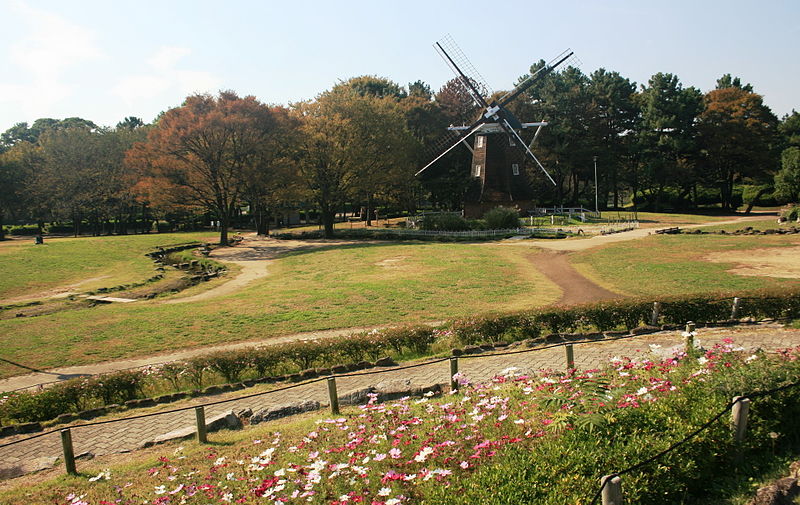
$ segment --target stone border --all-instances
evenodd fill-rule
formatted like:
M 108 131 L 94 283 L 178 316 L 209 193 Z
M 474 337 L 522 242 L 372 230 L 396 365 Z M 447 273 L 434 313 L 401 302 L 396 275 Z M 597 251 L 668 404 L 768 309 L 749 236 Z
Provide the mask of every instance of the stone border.
M 0 438 L 16 435 L 40 432 L 57 425 L 69 423 L 79 420 L 91 420 L 111 413 L 171 403 L 185 399 L 218 395 L 224 393 L 241 390 L 260 384 L 271 384 L 283 382 L 294 383 L 334 374 L 341 374 L 378 367 L 390 367 L 398 365 L 391 357 L 383 357 L 374 362 L 363 361 L 358 363 L 336 365 L 330 368 L 315 368 L 289 374 L 245 380 L 241 382 L 208 386 L 202 389 L 197 389 L 185 392 L 179 392 L 152 397 L 129 400 L 121 404 L 114 404 L 73 413 L 62 414 L 49 421 L 12 424 L 0 427 Z

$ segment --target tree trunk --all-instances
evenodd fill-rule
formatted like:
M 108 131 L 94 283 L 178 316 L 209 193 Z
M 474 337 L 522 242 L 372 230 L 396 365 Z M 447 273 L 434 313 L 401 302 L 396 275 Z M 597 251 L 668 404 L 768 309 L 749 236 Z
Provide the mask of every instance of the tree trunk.
M 0 241 L 6 240 L 5 239 L 5 231 L 3 225 L 4 216 L 1 210 L 0 213 Z
M 366 226 L 368 227 L 372 226 L 372 195 L 368 193 L 367 197 L 366 214 L 367 214 L 366 221 Z
M 771 188 L 765 187 L 761 188 L 751 201 L 749 202 L 747 207 L 745 211 L 745 215 L 749 215 L 752 210 L 752 209 L 758 201 L 760 197 L 770 189 Z
M 334 238 L 334 227 L 335 211 L 321 211 L 321 216 L 323 224 L 324 230 L 324 238 Z

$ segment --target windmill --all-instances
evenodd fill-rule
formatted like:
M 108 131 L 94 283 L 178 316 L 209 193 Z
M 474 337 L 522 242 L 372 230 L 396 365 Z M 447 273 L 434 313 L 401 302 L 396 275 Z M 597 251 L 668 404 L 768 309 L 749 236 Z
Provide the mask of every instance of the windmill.
M 486 99 L 491 95 L 484 81 L 449 35 L 433 45 L 437 51 L 456 76 L 481 111 L 480 117 L 470 126 L 452 126 L 448 128 L 451 133 L 443 138 L 434 151 L 439 154 L 414 175 L 418 176 L 451 151 L 462 144 L 472 153 L 472 159 L 470 172 L 474 183 L 465 195 L 464 214 L 466 218 L 480 218 L 485 211 L 500 205 L 514 207 L 530 206 L 533 194 L 523 170 L 526 160 L 532 160 L 552 183 L 556 183 L 530 149 L 546 122 L 521 122 L 505 107 L 537 82 L 573 56 L 573 51 L 566 50 L 524 80 L 498 100 L 490 102 Z M 537 127 L 532 141 L 527 145 L 520 135 L 520 130 Z M 467 140 L 473 135 L 472 146 Z

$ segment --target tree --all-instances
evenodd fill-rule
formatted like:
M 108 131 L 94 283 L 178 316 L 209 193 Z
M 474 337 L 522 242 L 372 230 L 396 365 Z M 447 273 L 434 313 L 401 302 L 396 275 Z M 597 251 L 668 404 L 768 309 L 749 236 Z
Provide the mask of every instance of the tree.
M 698 124 L 707 167 L 711 169 L 708 173 L 707 179 L 720 188 L 723 209 L 731 210 L 734 184 L 741 181 L 743 177 L 753 178 L 757 183 L 772 179 L 772 166 L 776 163 L 773 147 L 776 136 L 778 120 L 763 102 L 761 96 L 741 87 L 734 86 L 709 91 L 704 97 L 705 110 L 700 114 Z
M 318 96 L 313 102 L 299 104 L 296 111 L 303 121 L 299 158 L 299 174 L 311 197 L 319 208 L 326 238 L 332 237 L 335 215 L 349 198 L 363 197 L 369 207 L 375 195 L 387 197 L 389 187 L 401 187 L 409 183 L 414 168 L 409 156 L 418 150 L 416 142 L 406 127 L 402 112 L 394 97 L 379 97 L 361 94 L 344 86 L 338 86 Z
M 722 89 L 735 88 L 733 87 L 749 92 L 753 92 L 753 86 L 749 83 L 742 85 L 741 80 L 738 76 L 734 78 L 729 74 L 724 74 L 721 78 L 717 79 L 716 84 L 716 89 L 718 90 Z
M 144 126 L 144 123 L 141 118 L 130 116 L 128 117 L 125 117 L 122 121 L 118 122 L 116 126 L 117 129 L 125 129 L 132 130 Z
M 275 122 L 270 133 L 258 150 L 251 163 L 245 167 L 242 179 L 243 198 L 249 205 L 249 211 L 255 221 L 257 235 L 269 235 L 269 221 L 275 209 L 281 205 L 290 205 L 301 198 L 297 191 L 298 183 L 293 169 L 291 157 L 297 143 L 297 131 L 300 125 L 298 118 L 290 114 L 288 109 L 281 107 L 273 107 L 270 111 Z
M 783 151 L 781 158 L 781 169 L 775 176 L 775 196 L 786 202 L 800 202 L 800 147 L 792 146 Z
M 697 180 L 695 168 L 699 153 L 696 130 L 696 119 L 703 107 L 702 95 L 695 87 L 683 88 L 677 77 L 673 74 L 657 73 L 650 78 L 647 87 L 643 87 L 637 98 L 642 111 L 642 120 L 639 138 L 643 167 L 642 182 L 648 186 L 656 210 L 660 209 L 666 189 L 670 186 L 678 186 L 681 198 L 688 196 L 694 187 Z
M 796 110 L 792 110 L 791 114 L 786 114 L 781 120 L 778 129 L 782 137 L 784 147 L 800 147 L 800 114 Z
M 182 106 L 169 110 L 150 131 L 146 142 L 136 144 L 129 154 L 127 163 L 152 178 L 152 182 L 178 202 L 190 205 L 200 205 L 218 217 L 221 222 L 220 244 L 228 245 L 228 227 L 243 190 L 242 180 L 247 169 L 256 163 L 261 155 L 261 147 L 268 139 L 274 127 L 275 122 L 271 109 L 252 96 L 241 98 L 231 91 L 223 91 L 216 97 L 206 94 L 190 95 Z
M 640 111 L 635 101 L 636 84 L 616 72 L 608 72 L 602 67 L 589 76 L 588 92 L 592 102 L 591 109 L 593 113 L 592 124 L 593 135 L 599 143 L 595 151 L 598 157 L 598 164 L 603 168 L 602 172 L 608 181 L 606 186 L 612 194 L 614 208 L 618 207 L 622 204 L 620 193 L 623 173 L 630 165 L 629 160 L 633 147 L 634 133 L 637 129 Z

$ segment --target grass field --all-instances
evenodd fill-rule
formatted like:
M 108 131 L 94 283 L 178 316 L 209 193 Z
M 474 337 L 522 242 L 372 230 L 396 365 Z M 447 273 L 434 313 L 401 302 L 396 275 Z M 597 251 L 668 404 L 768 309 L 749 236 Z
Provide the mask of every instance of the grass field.
M 206 232 L 193 233 L 154 234 L 130 236 L 64 238 L 46 238 L 43 245 L 34 245 L 32 239 L 0 242 L 0 300 L 5 300 L 25 296 L 34 296 L 52 289 L 73 286 L 81 291 L 87 291 L 99 287 L 106 287 L 143 280 L 152 274 L 153 262 L 143 255 L 156 247 L 196 241 L 208 241 L 213 237 Z
M 496 310 L 508 310 L 545 305 L 554 302 L 560 295 L 559 289 L 530 265 L 529 261 L 508 248 L 466 244 L 365 244 L 297 252 L 269 263 L 269 275 L 252 283 L 235 294 L 186 304 L 165 304 L 158 300 L 73 310 L 34 318 L 19 318 L 0 321 L 0 347 L 5 358 L 34 367 L 50 367 L 94 362 L 148 354 L 175 349 L 254 339 L 305 331 L 437 320 Z M 20 368 L 0 364 L 0 377 L 20 373 Z
M 612 244 L 596 249 L 578 252 L 572 256 L 572 263 L 578 271 L 606 288 L 630 295 L 643 295 L 652 296 L 703 292 L 747 290 L 799 284 L 800 280 L 796 279 L 762 276 L 743 276 L 727 271 L 737 267 L 735 263 L 712 262 L 708 259 L 716 253 L 753 250 L 753 259 L 770 253 L 764 249 L 796 246 L 800 241 L 797 235 L 778 236 L 653 235 L 640 240 Z

